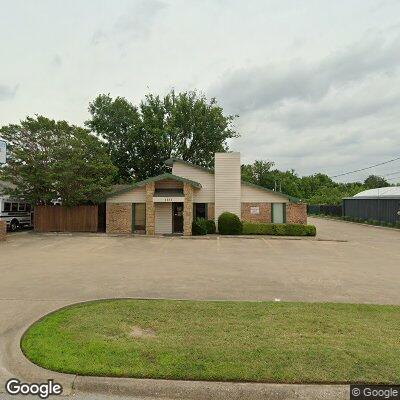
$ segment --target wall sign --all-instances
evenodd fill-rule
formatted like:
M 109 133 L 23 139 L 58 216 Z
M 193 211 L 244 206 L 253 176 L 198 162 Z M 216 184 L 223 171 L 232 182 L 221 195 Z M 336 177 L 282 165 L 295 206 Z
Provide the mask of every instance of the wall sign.
M 258 206 L 256 207 L 250 207 L 250 213 L 253 215 L 258 215 L 260 214 L 260 210 Z
M 184 197 L 153 197 L 153 202 L 156 203 L 166 202 L 170 203 L 177 202 L 184 202 Z
M 2 140 L 0 140 L 0 164 L 2 164 L 6 163 L 6 142 Z

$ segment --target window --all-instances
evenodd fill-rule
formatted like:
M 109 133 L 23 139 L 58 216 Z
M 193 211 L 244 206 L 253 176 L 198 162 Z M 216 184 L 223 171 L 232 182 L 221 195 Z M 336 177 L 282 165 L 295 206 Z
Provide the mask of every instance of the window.
M 146 204 L 144 203 L 134 203 L 133 206 L 133 222 L 134 226 L 133 227 L 133 231 L 144 231 L 146 228 Z
M 194 218 L 203 218 L 207 219 L 207 204 L 205 203 L 194 203 Z
M 26 209 L 26 204 L 24 203 L 19 203 L 18 207 L 18 211 L 25 211 Z
M 272 222 L 275 223 L 285 223 L 286 221 L 286 217 L 285 213 L 286 205 L 285 203 L 272 203 Z
M 27 203 L 26 206 L 26 211 L 29 212 L 31 211 L 31 204 Z
M 7 212 L 11 211 L 11 204 L 10 202 L 6 202 L 4 203 L 4 207 L 3 211 Z
M 12 211 L 18 211 L 18 203 L 12 203 L 11 210 Z

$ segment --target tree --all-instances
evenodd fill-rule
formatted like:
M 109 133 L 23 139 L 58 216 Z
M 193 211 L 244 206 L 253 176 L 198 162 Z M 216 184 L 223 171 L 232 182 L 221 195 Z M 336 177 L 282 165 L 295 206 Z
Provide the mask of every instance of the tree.
M 390 184 L 382 177 L 375 175 L 370 175 L 365 179 L 364 184 L 367 189 L 371 189 L 390 186 Z
M 274 166 L 274 162 L 258 160 L 252 164 L 242 165 L 242 179 L 267 188 L 272 190 L 276 190 L 295 197 L 301 197 L 302 193 L 299 186 L 300 179 L 293 170 L 288 171 L 270 170 Z
M 42 116 L 38 116 L 34 118 L 28 117 L 19 124 L 12 124 L 1 128 L 0 132 L 3 138 L 8 142 L 9 156 L 6 164 L 2 169 L 3 178 L 15 184 L 17 189 L 9 191 L 12 195 L 26 199 L 34 204 L 48 204 L 53 199 L 61 197 L 64 205 L 73 205 L 90 202 L 96 203 L 103 200 L 110 186 L 115 169 L 110 160 L 105 147 L 100 141 L 86 130 L 69 124 L 64 121 L 54 121 Z
M 119 170 L 115 180 L 119 182 L 128 182 L 132 180 L 140 180 L 165 172 L 164 160 L 175 157 L 209 168 L 213 167 L 215 152 L 223 152 L 228 150 L 227 140 L 238 136 L 233 127 L 234 116 L 224 114 L 222 109 L 213 97 L 209 102 L 204 96 L 193 91 L 177 93 L 173 90 L 164 97 L 148 94 L 138 107 L 134 106 L 124 98 L 118 97 L 114 100 L 108 95 L 100 95 L 88 106 L 92 118 L 85 123 L 89 128 L 106 142 L 112 160 Z
M 340 204 L 344 196 L 342 192 L 339 187 L 333 187 L 321 186 L 308 200 L 309 204 L 316 204 L 333 205 Z

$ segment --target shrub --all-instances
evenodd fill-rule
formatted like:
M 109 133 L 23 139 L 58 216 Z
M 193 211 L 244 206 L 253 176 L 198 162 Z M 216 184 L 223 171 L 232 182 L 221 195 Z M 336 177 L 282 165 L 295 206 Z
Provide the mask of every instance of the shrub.
M 218 221 L 218 230 L 220 234 L 225 235 L 237 235 L 242 233 L 242 223 L 237 215 L 234 214 L 229 212 L 224 212 L 219 216 Z
M 307 225 L 305 226 L 306 230 L 306 236 L 316 236 L 316 227 L 313 225 Z
M 214 234 L 216 231 L 216 226 L 214 220 L 206 220 L 205 222 L 207 233 L 208 234 Z
M 273 224 L 274 235 L 281 236 L 283 236 L 288 235 L 287 230 L 287 226 L 284 224 Z
M 192 222 L 192 234 L 195 235 L 205 235 L 207 234 L 207 230 L 206 221 L 204 218 L 195 218 L 197 219 Z
M 306 230 L 304 229 L 304 225 L 300 224 L 287 224 L 286 227 L 286 234 L 290 236 L 306 236 Z
M 283 224 L 261 223 L 243 222 L 243 234 L 250 235 L 264 235 L 287 236 L 316 236 L 316 227 L 312 225 L 290 224 Z
M 400 229 L 400 221 L 398 221 L 395 223 L 395 227 Z

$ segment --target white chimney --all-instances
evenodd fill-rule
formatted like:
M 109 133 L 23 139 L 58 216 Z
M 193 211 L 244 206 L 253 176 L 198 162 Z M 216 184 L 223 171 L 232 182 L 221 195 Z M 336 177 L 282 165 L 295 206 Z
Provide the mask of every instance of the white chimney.
M 215 153 L 215 221 L 217 222 L 220 214 L 226 211 L 236 214 L 241 219 L 241 169 L 240 152 L 232 152 L 230 153 Z

